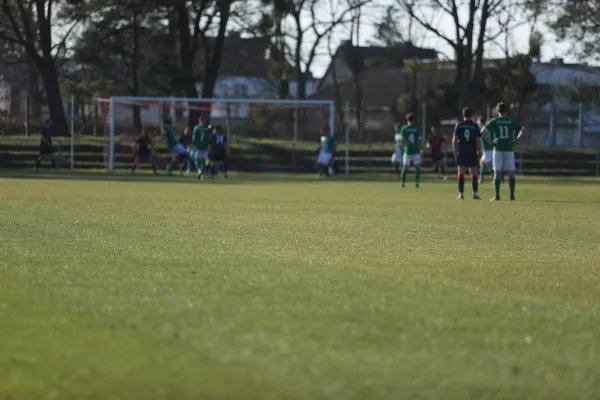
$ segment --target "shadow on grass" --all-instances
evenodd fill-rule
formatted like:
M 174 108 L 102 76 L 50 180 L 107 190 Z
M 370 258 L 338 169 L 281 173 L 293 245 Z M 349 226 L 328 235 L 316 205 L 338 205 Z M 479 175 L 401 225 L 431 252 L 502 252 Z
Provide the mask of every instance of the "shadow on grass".
M 268 184 L 291 183 L 336 182 L 396 182 L 395 177 L 391 174 L 337 176 L 330 178 L 324 177 L 317 179 L 316 173 L 295 174 L 285 173 L 243 173 L 231 172 L 228 179 L 219 174 L 213 179 L 206 177 L 201 181 L 197 180 L 195 172 L 188 176 L 184 174 L 180 176 L 177 172 L 174 176 L 167 176 L 165 172 L 155 175 L 149 172 L 143 171 L 133 175 L 125 170 L 110 174 L 102 171 L 60 171 L 54 174 L 48 171 L 32 172 L 21 170 L 0 170 L 0 179 L 39 180 L 107 181 L 120 182 L 136 182 L 147 183 L 151 182 L 168 183 L 213 184 L 235 185 L 240 184 Z
M 119 170 L 111 174 L 104 171 L 84 170 L 62 170 L 55 174 L 43 170 L 37 173 L 20 169 L 0 169 L 0 179 L 32 179 L 90 181 L 139 182 L 179 183 L 200 184 L 200 183 L 233 185 L 238 184 L 263 184 L 329 182 L 343 183 L 372 182 L 388 182 L 393 184 L 398 182 L 393 173 L 377 173 L 369 174 L 365 173 L 348 175 L 337 175 L 331 178 L 323 177 L 317 181 L 316 173 L 301 173 L 297 174 L 285 173 L 263 172 L 248 173 L 244 172 L 232 172 L 227 179 L 220 175 L 212 179 L 206 176 L 202 182 L 197 180 L 195 173 L 189 176 L 176 174 L 168 177 L 164 171 L 156 175 L 144 170 L 133 175 L 126 170 Z M 541 177 L 529 176 L 517 178 L 524 184 L 591 185 L 600 185 L 600 179 L 591 177 Z M 422 173 L 421 182 L 427 184 L 433 183 L 438 184 L 456 184 L 451 175 L 448 181 L 436 180 L 434 175 L 430 173 Z M 414 170 L 408 176 L 408 183 L 412 184 L 414 180 Z M 491 179 L 483 185 L 491 184 Z
M 550 200 L 546 199 L 544 200 L 532 200 L 531 202 L 535 203 L 539 203 L 566 204 L 600 204 L 600 200 L 568 200 L 552 199 Z

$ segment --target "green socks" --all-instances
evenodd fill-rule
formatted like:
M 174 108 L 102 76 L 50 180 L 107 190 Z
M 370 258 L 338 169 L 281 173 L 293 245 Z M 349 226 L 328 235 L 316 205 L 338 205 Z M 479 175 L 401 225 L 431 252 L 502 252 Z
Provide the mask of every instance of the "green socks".
M 480 167 L 480 172 L 479 177 L 482 181 L 484 179 L 485 171 L 485 166 L 483 165 L 481 166 Z
M 405 184 L 407 174 L 408 170 L 408 168 L 407 167 L 403 167 L 401 173 L 401 183 L 403 187 Z
M 173 170 L 176 165 L 176 161 L 172 161 L 168 166 L 167 172 L 170 176 L 172 174 Z
M 511 200 L 514 200 L 515 196 L 515 191 L 516 181 L 514 175 L 510 176 L 509 178 L 510 196 Z
M 416 185 L 418 185 L 420 181 L 420 173 L 421 171 L 420 166 L 416 166 L 415 169 L 415 181 Z
M 493 184 L 494 182 L 494 194 L 496 199 L 499 199 L 500 197 L 500 196 L 501 177 L 498 175 L 497 175 L 494 177 Z

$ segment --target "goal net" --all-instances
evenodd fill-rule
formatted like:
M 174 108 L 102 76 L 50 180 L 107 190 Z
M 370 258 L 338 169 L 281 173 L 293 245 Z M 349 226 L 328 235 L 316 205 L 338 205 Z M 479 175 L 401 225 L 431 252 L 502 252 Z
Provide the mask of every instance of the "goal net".
M 161 125 L 164 120 L 170 120 L 176 137 L 183 134 L 185 127 L 197 125 L 199 116 L 207 118 L 213 127 L 220 126 L 227 134 L 230 150 L 228 165 L 230 170 L 253 172 L 291 172 L 296 173 L 313 172 L 323 129 L 330 127 L 335 132 L 334 101 L 231 98 L 202 99 L 198 98 L 122 97 L 112 97 L 107 99 L 99 99 L 100 118 L 105 136 L 104 149 L 105 168 L 111 172 L 131 166 L 135 139 L 141 130 L 149 133 L 153 141 L 158 168 L 165 166 L 170 158 L 166 143 L 161 134 Z M 336 136 L 340 145 L 343 137 L 341 132 Z

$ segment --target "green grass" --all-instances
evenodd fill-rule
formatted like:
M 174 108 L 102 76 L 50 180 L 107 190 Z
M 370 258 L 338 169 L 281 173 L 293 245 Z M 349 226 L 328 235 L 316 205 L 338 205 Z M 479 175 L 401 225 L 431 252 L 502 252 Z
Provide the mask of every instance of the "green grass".
M 83 174 L 53 176 L 8 172 L 0 174 L 0 399 L 376 399 L 596 399 L 600 390 L 600 186 L 596 180 L 563 181 L 519 179 L 518 202 L 456 201 L 454 182 L 424 182 L 421 188 L 400 190 L 397 183 L 378 177 L 314 182 L 312 177 L 237 175 L 228 181 L 198 182 L 193 179 L 119 175 Z M 490 184 L 481 189 L 487 198 Z

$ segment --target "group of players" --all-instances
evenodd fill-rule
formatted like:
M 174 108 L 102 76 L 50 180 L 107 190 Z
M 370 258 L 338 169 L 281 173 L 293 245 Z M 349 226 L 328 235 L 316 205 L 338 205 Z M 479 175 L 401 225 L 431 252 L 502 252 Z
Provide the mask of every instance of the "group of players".
M 197 172 L 197 179 L 203 179 L 208 173 L 213 179 L 220 169 L 224 177 L 227 178 L 227 164 L 228 143 L 227 136 L 222 127 L 218 125 L 213 128 L 201 117 L 198 124 L 193 128 L 191 138 L 189 132 L 189 128 L 185 128 L 182 134 L 178 139 L 173 130 L 171 120 L 163 120 L 162 134 L 165 140 L 172 159 L 167 168 L 167 174 L 172 177 L 175 167 L 180 166 L 179 173 L 183 174 L 184 169 L 189 176 L 194 168 Z M 132 175 L 139 166 L 140 162 L 150 162 L 155 175 L 157 174 L 152 139 L 144 130 L 137 138 L 135 144 L 134 160 L 131 169 Z
M 510 200 L 515 200 L 515 160 L 513 147 L 523 136 L 525 132 L 524 126 L 517 120 L 507 115 L 508 108 L 505 103 L 501 102 L 496 105 L 497 116 L 486 122 L 482 117 L 477 123 L 472 119 L 473 115 L 472 110 L 466 106 L 462 111 L 462 120 L 455 125 L 452 140 L 452 147 L 458 169 L 458 199 L 464 199 L 465 175 L 468 171 L 471 177 L 473 199 L 479 199 L 478 186 L 483 180 L 483 175 L 487 164 L 491 163 L 494 173 L 494 195 L 489 201 L 500 201 L 500 188 L 506 173 L 509 177 Z M 413 114 L 407 114 L 407 124 L 397 128 L 397 132 L 395 136 L 396 150 L 392 157 L 392 161 L 401 180 L 401 187 L 405 187 L 408 170 L 411 164 L 415 166 L 415 187 L 419 187 L 422 149 L 420 149 L 421 135 Z M 438 146 L 443 140 L 434 135 L 435 145 Z M 439 158 L 434 157 L 434 164 L 441 167 Z M 480 167 L 481 179 L 477 175 L 477 168 Z M 400 170 L 400 160 L 403 166 Z
M 483 183 L 486 165 L 492 164 L 493 172 L 494 195 L 489 201 L 500 201 L 500 189 L 505 174 L 509 176 L 510 200 L 515 200 L 515 160 L 513 146 L 524 136 L 525 127 L 517 120 L 508 116 L 508 106 L 501 101 L 496 107 L 497 116 L 486 122 L 484 118 L 479 118 L 477 124 L 473 119 L 472 109 L 465 107 L 462 111 L 462 120 L 455 125 L 452 138 L 452 146 L 458 171 L 458 199 L 464 199 L 465 174 L 469 172 L 471 179 L 473 199 L 479 199 L 478 184 Z M 227 165 L 228 143 L 227 136 L 221 126 L 212 127 L 201 117 L 198 124 L 193 128 L 191 138 L 187 126 L 179 139 L 174 134 L 171 120 L 163 121 L 162 133 L 172 158 L 167 170 L 168 175 L 172 175 L 176 166 L 180 165 L 180 175 L 185 169 L 189 176 L 192 168 L 196 169 L 198 179 L 202 179 L 208 172 L 213 179 L 219 170 L 227 177 Z M 406 125 L 397 125 L 395 137 L 396 148 L 392 157 L 392 163 L 404 189 L 409 167 L 415 165 L 415 186 L 419 188 L 421 168 L 421 131 L 413 114 L 407 114 Z M 319 177 L 324 174 L 333 175 L 334 170 L 333 165 L 337 142 L 332 133 L 325 129 L 321 138 L 320 152 L 317 161 Z M 156 169 L 152 139 L 144 130 L 136 139 L 134 159 L 131 169 L 132 175 L 142 161 L 150 162 L 155 173 Z M 45 156 L 51 156 L 52 171 L 56 170 L 52 142 L 52 121 L 46 121 L 41 136 L 39 154 L 33 169 L 38 170 L 40 163 Z M 441 172 L 447 180 L 441 148 L 445 139 L 433 130 L 428 139 L 427 147 L 431 149 L 434 166 L 439 178 Z

